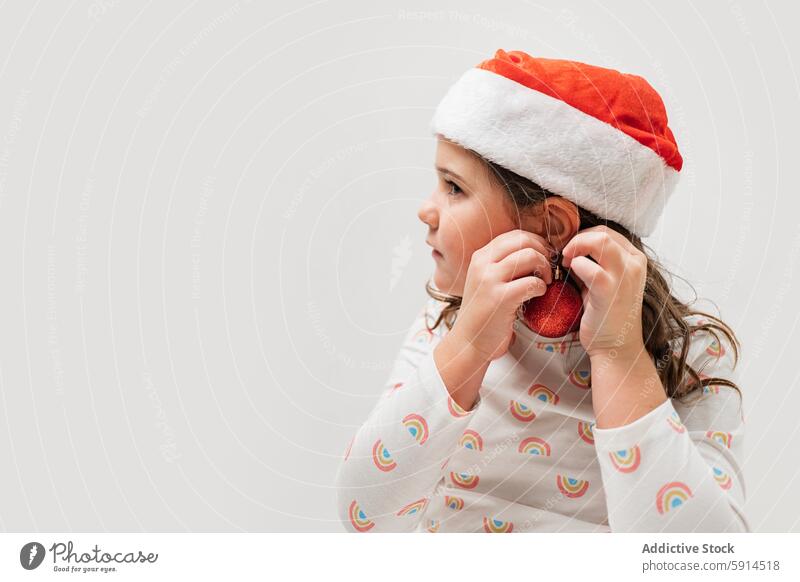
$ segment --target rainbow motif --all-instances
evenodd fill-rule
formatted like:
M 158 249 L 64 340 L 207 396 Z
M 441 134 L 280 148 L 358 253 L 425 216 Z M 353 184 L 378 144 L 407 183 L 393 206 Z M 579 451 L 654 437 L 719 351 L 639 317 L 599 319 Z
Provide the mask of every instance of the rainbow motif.
M 412 413 L 403 418 L 402 422 L 414 439 L 421 445 L 425 443 L 429 435 L 428 425 L 424 418 L 418 414 Z
M 355 436 L 353 436 L 350 441 L 346 449 L 344 456 L 344 460 L 346 461 L 349 457 L 355 438 Z
M 682 433 L 686 430 L 677 413 L 674 410 L 669 418 L 667 416 L 666 421 L 670 427 L 678 433 Z
M 639 446 L 637 445 L 631 448 L 608 452 L 613 466 L 620 472 L 625 473 L 631 473 L 637 469 L 641 460 L 641 454 Z
M 417 344 L 427 344 L 431 342 L 433 338 L 433 333 L 426 328 L 423 328 L 415 333 L 412 339 L 413 342 Z
M 535 347 L 546 352 L 553 353 L 558 353 L 563 354 L 568 350 L 570 342 L 559 341 L 557 342 L 535 342 Z
M 557 475 L 556 480 L 557 486 L 560 492 L 567 497 L 572 498 L 577 498 L 583 496 L 589 488 L 589 482 L 585 480 L 577 479 L 560 475 Z
M 471 429 L 466 429 L 459 440 L 459 445 L 470 450 L 481 451 L 483 450 L 483 442 L 482 438 L 478 432 Z
M 732 480 L 730 476 L 724 471 L 717 467 L 713 467 L 714 478 L 722 489 L 727 490 L 731 488 L 732 484 Z
M 517 401 L 511 399 L 509 408 L 512 415 L 517 419 L 524 422 L 529 422 L 535 419 L 536 415 L 532 409 Z
M 447 398 L 447 402 L 448 410 L 451 415 L 455 417 L 463 417 L 469 415 L 470 411 L 465 410 L 454 400 L 448 394 Z
M 484 517 L 483 522 L 484 531 L 488 533 L 511 533 L 513 530 L 513 523 L 509 521 L 502 521 L 497 519 Z
M 375 523 L 367 518 L 363 511 L 359 507 L 356 501 L 354 499 L 349 506 L 349 518 L 352 525 L 357 532 L 365 532 L 374 527 Z
M 715 441 L 720 444 L 730 449 L 732 442 L 732 435 L 729 433 L 718 431 L 710 431 L 710 430 L 706 432 L 705 436 L 710 439 Z
M 528 454 L 545 456 L 549 457 L 551 454 L 551 449 L 550 444 L 543 439 L 536 437 L 528 437 L 521 442 L 518 448 L 518 452 Z
M 416 501 L 410 503 L 405 506 L 398 511 L 396 515 L 399 516 L 412 515 L 422 511 L 429 500 L 427 498 L 423 498 Z
M 719 394 L 720 392 L 720 386 L 718 385 L 705 385 L 702 389 L 703 394 Z
M 431 519 L 429 523 L 429 525 L 427 529 L 428 532 L 433 533 L 437 532 L 440 528 L 440 522 L 439 520 Z
M 457 511 L 463 509 L 464 505 L 464 502 L 462 498 L 455 496 L 445 496 L 444 500 L 445 506 L 453 510 Z
M 676 481 L 668 483 L 661 487 L 656 496 L 656 507 L 659 514 L 664 514 L 680 506 L 690 498 L 692 497 L 692 493 L 689 487 L 684 483 Z
M 581 439 L 590 445 L 594 445 L 593 427 L 595 423 L 591 422 L 579 421 L 578 424 L 578 433 Z
M 372 450 L 372 458 L 376 467 L 382 471 L 389 472 L 398 466 L 387 449 L 379 438 L 374 444 Z
M 711 343 L 706 349 L 706 353 L 717 358 L 722 357 L 726 352 L 724 346 L 715 338 Z
M 476 475 L 472 475 L 465 473 L 460 473 L 450 472 L 450 478 L 454 485 L 464 489 L 474 489 L 478 484 L 480 478 Z
M 568 376 L 569 381 L 574 385 L 579 388 L 588 390 L 591 386 L 591 374 L 590 370 L 573 370 Z
M 535 384 L 528 389 L 528 394 L 535 399 L 548 404 L 557 404 L 559 400 L 559 396 L 543 384 Z

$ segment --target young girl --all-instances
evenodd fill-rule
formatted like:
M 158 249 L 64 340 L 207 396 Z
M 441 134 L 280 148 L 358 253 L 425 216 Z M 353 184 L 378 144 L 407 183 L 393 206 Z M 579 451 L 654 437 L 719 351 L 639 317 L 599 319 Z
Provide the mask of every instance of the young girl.
M 671 294 L 663 269 L 646 251 L 640 237 L 651 234 L 683 164 L 659 94 L 641 77 L 577 62 L 535 58 L 521 51 L 500 51 L 464 74 L 445 95 L 433 117 L 438 185 L 419 210 L 436 265 L 428 301 L 409 330 L 380 399 L 347 448 L 337 476 L 339 514 L 347 530 L 359 532 L 467 532 L 750 531 L 743 510 L 745 494 L 742 466 L 744 422 L 737 380 L 738 340 L 721 319 L 690 309 Z M 522 303 L 544 295 L 557 264 L 579 285 L 583 308 L 578 328 L 557 337 L 542 336 L 518 316 Z

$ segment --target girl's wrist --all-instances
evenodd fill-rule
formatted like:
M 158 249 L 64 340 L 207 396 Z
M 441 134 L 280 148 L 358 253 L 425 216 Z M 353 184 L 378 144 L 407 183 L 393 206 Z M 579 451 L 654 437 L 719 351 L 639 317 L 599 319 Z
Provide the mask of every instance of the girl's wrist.
M 595 414 L 597 428 L 615 428 L 626 425 L 645 415 L 665 401 L 667 396 L 654 363 L 643 347 L 639 354 L 613 357 L 609 355 L 604 358 L 591 358 L 592 402 Z
M 615 347 L 598 349 L 587 351 L 587 354 L 592 362 L 597 363 L 602 363 L 607 366 L 609 362 L 621 363 L 631 363 L 637 360 L 643 353 L 647 355 L 646 349 L 642 343 L 641 345 L 623 345 Z
M 458 354 L 467 362 L 472 362 L 476 367 L 484 365 L 488 366 L 491 362 L 491 358 L 487 355 L 481 352 L 469 338 L 471 334 L 463 333 L 463 327 L 459 327 L 457 322 L 449 333 L 445 335 L 442 341 L 447 340 L 448 345 L 453 352 Z
M 451 397 L 465 410 L 471 410 L 474 405 L 487 370 L 490 363 L 477 353 L 469 342 L 465 342 L 451 331 L 439 343 L 434 349 L 434 361 L 441 377 Z

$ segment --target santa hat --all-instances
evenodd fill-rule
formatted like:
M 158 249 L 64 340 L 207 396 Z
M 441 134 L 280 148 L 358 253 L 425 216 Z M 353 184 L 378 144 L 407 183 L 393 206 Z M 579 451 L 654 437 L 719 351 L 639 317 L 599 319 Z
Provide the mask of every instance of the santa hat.
M 651 234 L 665 205 L 677 182 L 683 161 L 668 122 L 662 98 L 643 77 L 573 61 L 537 58 L 520 51 L 505 51 L 499 48 L 494 56 L 465 72 L 448 91 L 438 106 L 430 125 L 431 131 L 459 144 L 604 218 L 617 222 L 639 237 Z

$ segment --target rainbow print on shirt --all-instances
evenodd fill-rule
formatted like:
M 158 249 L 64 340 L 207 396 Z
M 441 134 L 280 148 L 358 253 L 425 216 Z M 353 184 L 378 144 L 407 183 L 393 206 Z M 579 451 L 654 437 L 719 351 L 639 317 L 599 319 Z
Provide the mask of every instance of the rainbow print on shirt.
M 538 341 L 534 343 L 535 347 L 540 350 L 550 353 L 558 353 L 563 354 L 567 352 L 572 344 L 579 343 L 579 331 L 570 333 L 568 337 L 562 340 L 554 341 Z
M 726 352 L 724 346 L 715 338 L 711 343 L 706 349 L 706 353 L 717 358 L 724 356 Z
M 656 498 L 656 507 L 659 514 L 664 514 L 677 508 L 684 504 L 688 499 L 692 497 L 692 493 L 690 489 L 685 483 L 675 481 L 665 484 L 658 492 Z
M 578 433 L 581 439 L 590 445 L 594 445 L 594 439 L 593 432 L 594 422 L 578 421 Z
M 527 422 L 533 421 L 536 415 L 532 409 L 517 401 L 511 399 L 509 407 L 512 416 L 520 421 Z
M 559 396 L 543 384 L 535 384 L 528 389 L 528 394 L 533 398 L 547 404 L 557 404 L 559 400 Z
M 497 519 L 484 517 L 483 522 L 484 531 L 488 533 L 511 533 L 513 530 L 513 523 L 509 521 L 502 521 Z
M 410 503 L 405 506 L 398 511 L 396 515 L 399 516 L 412 515 L 417 513 L 423 510 L 428 501 L 428 498 L 423 498 L 416 501 Z
M 450 472 L 450 478 L 453 484 L 457 486 L 464 489 L 474 489 L 478 484 L 480 478 L 476 475 L 471 475 L 466 473 L 462 473 Z
M 447 402 L 448 410 L 451 415 L 455 417 L 463 417 L 469 415 L 471 411 L 467 411 L 460 406 L 453 398 L 448 395 L 447 398 Z
M 429 435 L 428 425 L 424 418 L 418 414 L 412 413 L 402 419 L 403 424 L 411 435 L 416 441 L 420 445 L 424 444 Z
M 428 526 L 427 531 L 433 533 L 438 532 L 438 531 L 440 527 L 440 522 L 439 520 L 431 519 Z
M 681 433 L 685 432 L 685 427 L 682 423 L 679 416 L 674 410 L 671 414 L 671 416 L 666 418 L 666 421 L 672 429 L 676 431 L 677 433 Z
M 558 353 L 562 354 L 566 352 L 569 348 L 570 342 L 557 341 L 559 342 L 535 342 L 535 347 L 546 352 L 553 353 Z
M 583 496 L 588 489 L 589 485 L 588 481 L 565 476 L 561 475 L 557 475 L 556 480 L 557 486 L 560 492 L 567 497 L 572 498 L 577 498 Z
M 427 344 L 431 342 L 433 338 L 433 333 L 426 328 L 423 328 L 415 333 L 412 340 L 415 344 Z
M 358 532 L 365 532 L 374 527 L 375 523 L 367 518 L 363 511 L 359 507 L 356 501 L 354 499 L 349 506 L 349 518 L 352 525 Z
M 727 490 L 731 488 L 732 484 L 732 480 L 730 476 L 725 472 L 721 469 L 717 467 L 713 467 L 713 472 L 714 478 L 719 485 L 722 489 Z
M 382 471 L 389 472 L 398 466 L 387 449 L 379 438 L 373 445 L 372 452 L 372 458 L 376 467 Z
M 462 498 L 455 496 L 445 496 L 444 499 L 445 506 L 453 510 L 457 511 L 463 509 L 464 505 L 464 502 Z
M 639 466 L 641 459 L 640 447 L 637 445 L 631 448 L 609 452 L 609 456 L 612 464 L 619 472 L 626 473 L 630 473 L 636 470 Z
M 459 445 L 465 448 L 476 451 L 483 451 L 483 442 L 482 438 L 478 432 L 471 429 L 466 429 L 459 440 Z
M 528 437 L 521 442 L 518 448 L 518 452 L 534 455 L 547 456 L 548 458 L 551 454 L 551 448 L 549 443 L 543 439 L 536 437 Z
M 712 431 L 710 430 L 706 432 L 705 436 L 710 439 L 715 441 L 720 444 L 730 449 L 732 442 L 732 435 L 729 433 L 718 431 Z
M 588 390 L 591 386 L 591 374 L 590 370 L 573 370 L 568 376 L 569 381 L 575 386 L 582 389 Z

